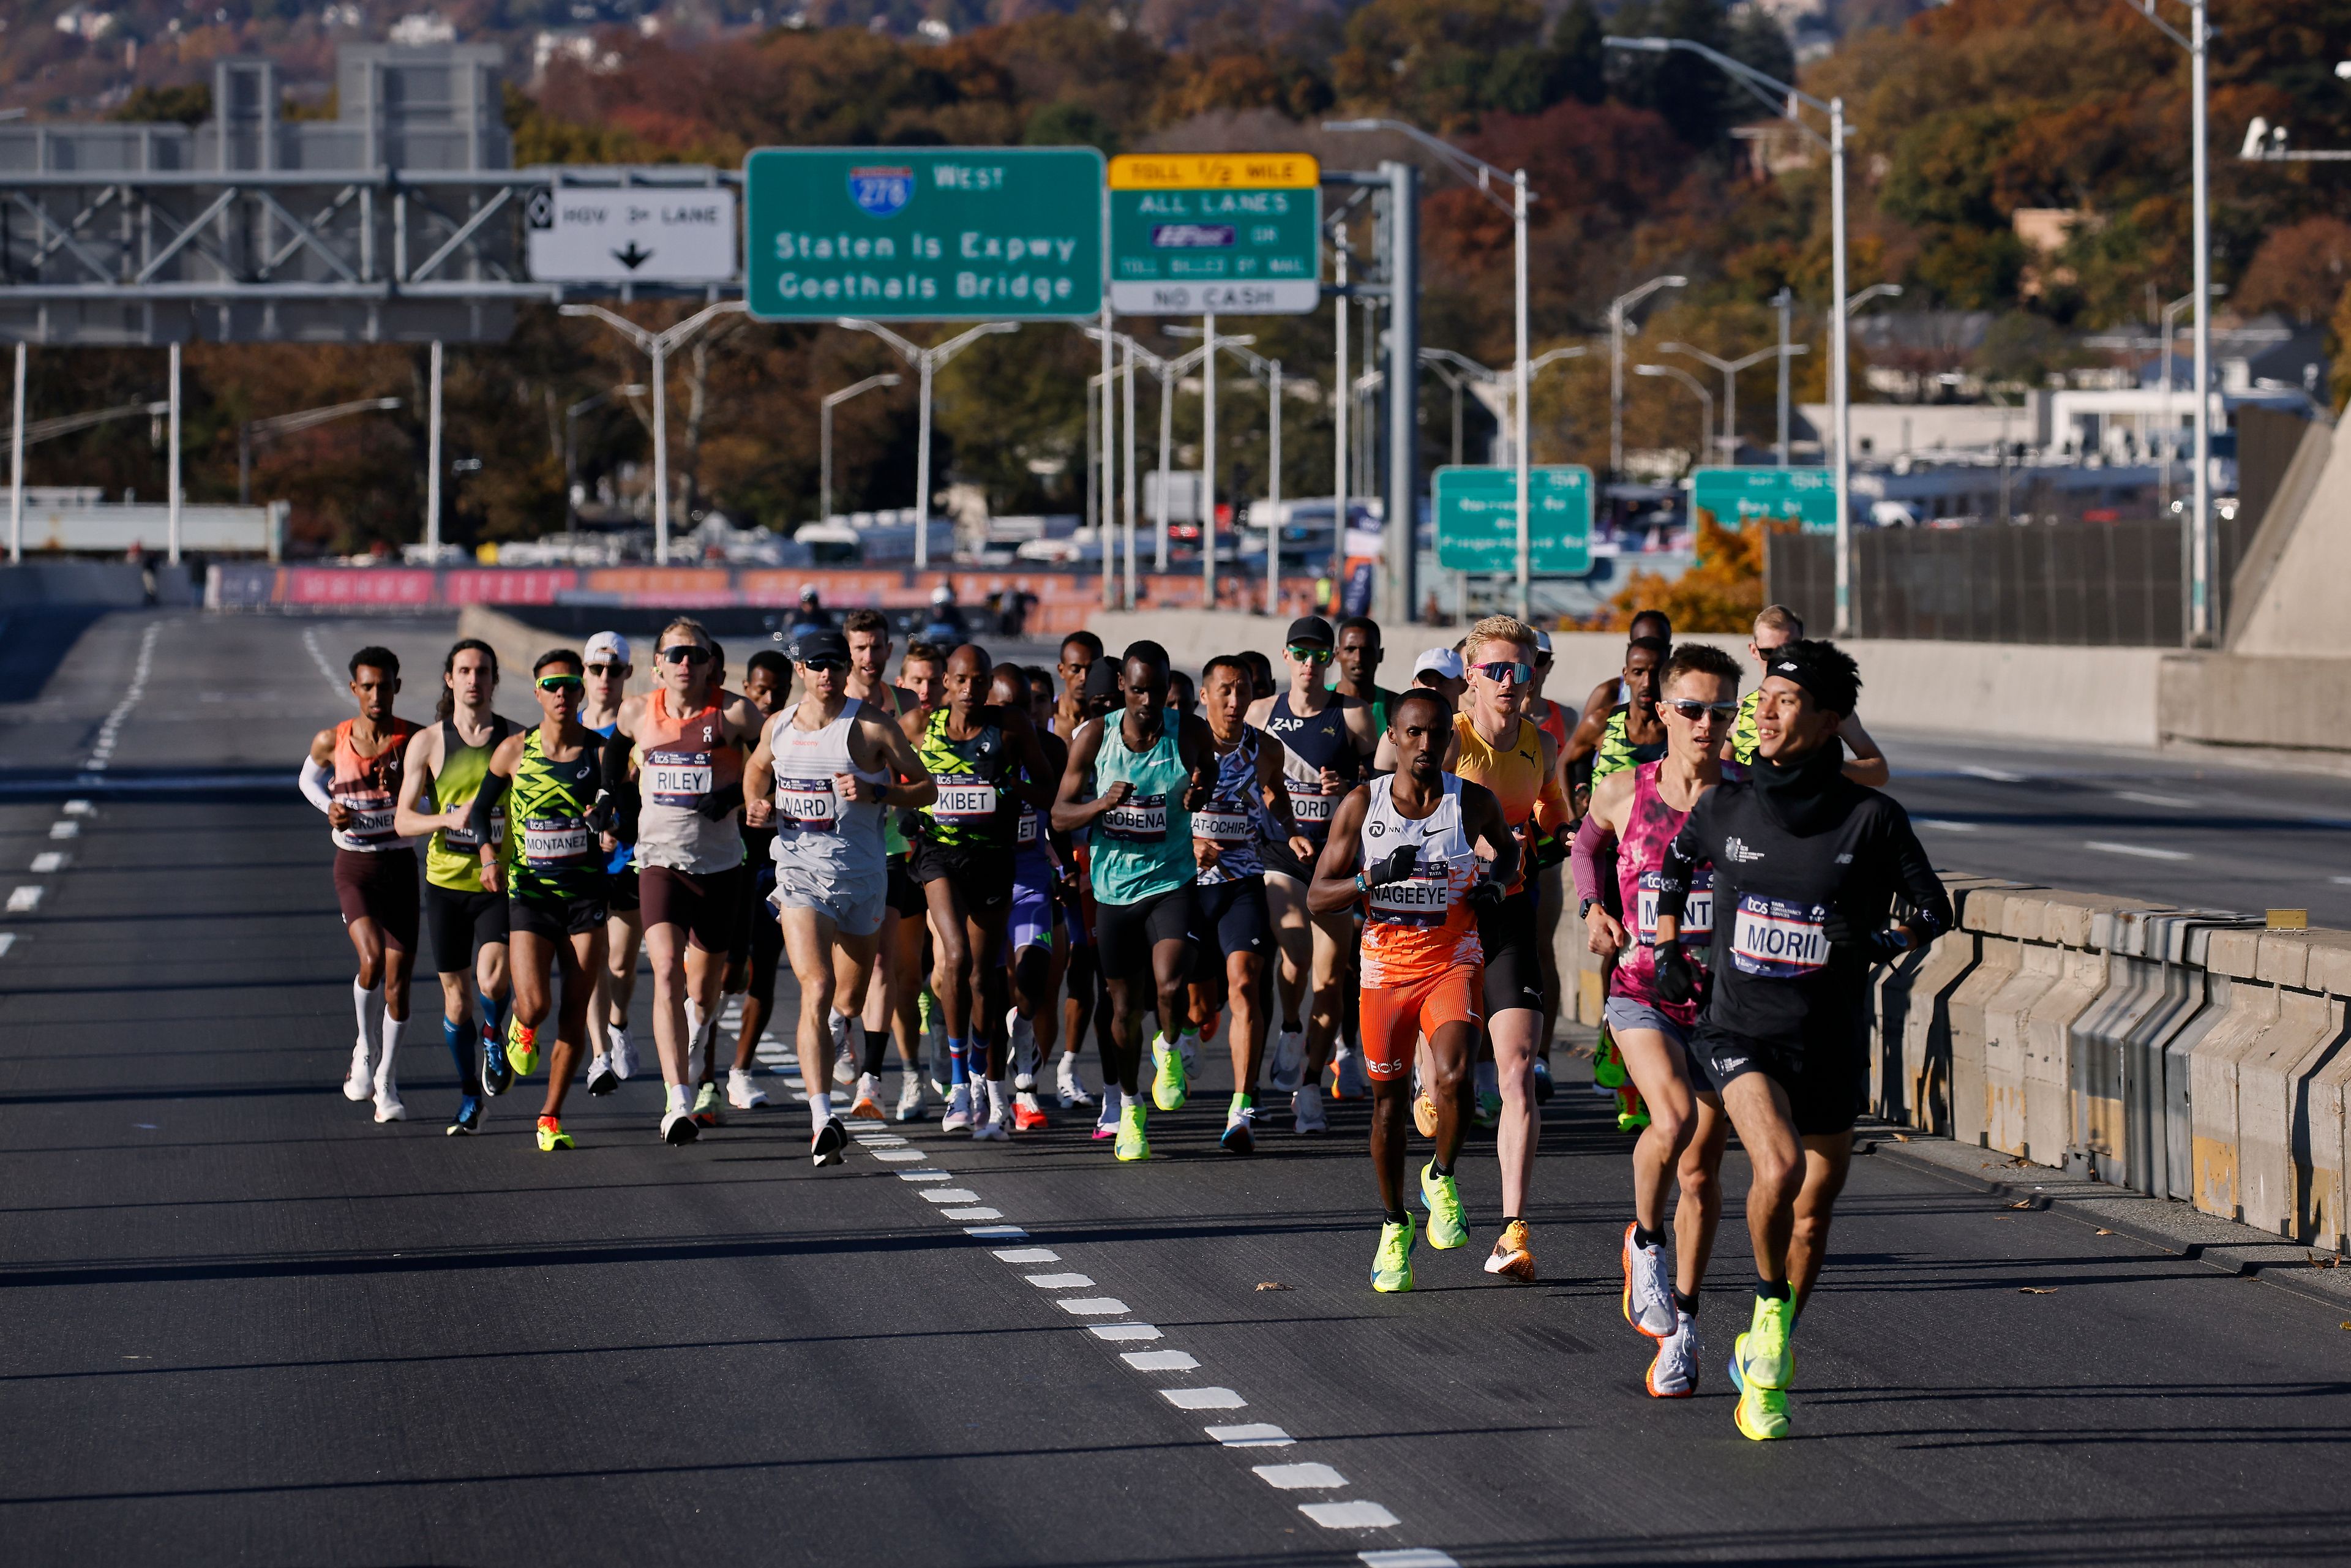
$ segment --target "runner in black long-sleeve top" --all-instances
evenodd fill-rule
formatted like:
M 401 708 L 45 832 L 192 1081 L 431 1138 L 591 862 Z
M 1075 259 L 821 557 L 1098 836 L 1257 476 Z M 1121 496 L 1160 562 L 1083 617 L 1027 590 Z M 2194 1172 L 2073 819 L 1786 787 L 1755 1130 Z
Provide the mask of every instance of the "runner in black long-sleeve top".
M 1929 940 L 1951 925 L 1951 904 L 1898 803 L 1843 776 L 1837 727 L 1854 709 L 1860 684 L 1853 660 L 1826 641 L 1795 641 L 1777 651 L 1761 690 L 1757 764 L 1749 783 L 1726 785 L 1702 796 L 1667 850 L 1661 874 L 1656 951 L 1659 994 L 1671 1001 L 1698 997 L 1702 980 L 1677 938 L 1693 871 L 1710 862 L 1714 916 L 1708 994 L 1694 1042 L 1722 1086 L 1724 1105 L 1754 1168 L 1747 1212 L 1759 1277 L 1752 1328 L 1740 1337 L 1730 1373 L 1743 1391 L 1735 1416 L 1742 1433 L 1757 1440 L 1786 1435 L 1793 1322 L 1820 1270 L 1834 1201 L 1844 1182 L 1864 1071 L 1870 966 Z M 1906 925 L 1886 924 L 1897 892 L 1915 912 Z

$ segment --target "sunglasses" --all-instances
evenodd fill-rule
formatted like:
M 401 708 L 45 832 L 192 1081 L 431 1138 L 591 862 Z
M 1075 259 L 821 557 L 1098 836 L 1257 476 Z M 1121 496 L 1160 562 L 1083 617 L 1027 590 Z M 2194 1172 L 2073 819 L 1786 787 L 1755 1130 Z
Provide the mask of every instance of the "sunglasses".
M 698 644 L 675 644 L 660 651 L 656 656 L 660 661 L 673 664 L 682 663 L 697 664 L 708 662 L 711 656 L 709 650 Z
M 1495 683 L 1524 685 L 1531 681 L 1533 668 L 1527 663 L 1519 661 L 1496 661 L 1474 664 L 1469 667 Z
M 800 660 L 802 670 L 819 673 L 837 673 L 848 667 L 843 660 L 830 655 Z
M 602 677 L 625 674 L 629 668 L 626 664 L 591 664 L 585 666 L 586 674 L 592 676 Z
M 1287 649 L 1287 655 L 1292 660 L 1318 664 L 1327 664 L 1332 656 L 1331 650 L 1324 647 L 1291 646 Z
M 1708 704 L 1687 699 L 1677 699 L 1666 704 L 1688 722 L 1696 724 L 1709 716 L 1717 721 L 1728 722 L 1735 717 L 1740 706 L 1737 702 Z
M 575 674 L 542 676 L 537 682 L 538 690 L 552 694 L 578 695 L 584 691 L 585 682 L 581 676 Z

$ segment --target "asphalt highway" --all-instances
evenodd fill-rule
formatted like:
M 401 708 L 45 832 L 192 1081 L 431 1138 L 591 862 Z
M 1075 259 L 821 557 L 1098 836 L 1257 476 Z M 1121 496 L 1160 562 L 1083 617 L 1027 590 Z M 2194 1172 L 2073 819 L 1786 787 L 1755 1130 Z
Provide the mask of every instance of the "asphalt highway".
M 2351 1446 L 2351 1343 L 2339 1309 L 2051 1211 L 2022 1210 L 1887 1152 L 1856 1159 L 1826 1279 L 1799 1333 L 1795 1441 L 1758 1447 L 1735 1435 L 1721 1364 L 1750 1299 L 1734 1150 L 1727 1229 L 1704 1298 L 1709 1355 L 1698 1398 L 1657 1402 L 1642 1390 L 1648 1349 L 1619 1316 L 1616 1245 L 1627 1216 L 1625 1146 L 1563 1052 L 1531 1210 L 1542 1282 L 1498 1283 L 1477 1267 L 1500 1219 L 1489 1141 L 1475 1136 L 1463 1166 L 1473 1247 L 1417 1256 L 1418 1290 L 1381 1298 L 1365 1282 L 1377 1224 L 1359 1102 L 1339 1104 L 1320 1140 L 1273 1126 L 1246 1162 L 1216 1152 L 1228 1078 L 1212 1064 L 1190 1109 L 1153 1117 L 1154 1161 L 1123 1168 L 1073 1120 L 1006 1145 L 875 1124 L 839 1169 L 814 1171 L 786 1080 L 761 1079 L 776 1104 L 674 1150 L 656 1138 L 657 1083 L 571 1103 L 576 1153 L 541 1156 L 528 1138 L 537 1089 L 495 1102 L 486 1136 L 444 1136 L 455 1092 L 426 977 L 400 1073 L 412 1119 L 380 1128 L 338 1092 L 350 1039 L 350 953 L 334 912 L 325 825 L 291 787 L 306 737 L 343 715 L 341 657 L 362 640 L 389 641 L 412 670 L 403 714 L 426 715 L 448 624 L 37 613 L 0 630 L 0 1523 L 12 1562 L 318 1563 L 755 1561 L 914 1564 L 1483 1564 L 1685 1562 L 2015 1564 L 2323 1561 L 2345 1556 L 2351 1513 L 2334 1481 Z M 2232 863 L 2273 889 L 2322 867 L 2324 832 L 2267 813 L 2330 810 L 2318 785 L 2212 786 L 2201 825 L 2114 801 L 2112 779 L 1990 763 L 2032 783 L 1979 779 L 1924 747 L 1898 754 L 1914 811 L 1980 822 L 1951 863 L 2076 880 L 2059 835 L 2185 846 L 2195 862 L 2114 861 L 2103 885 L 2147 894 Z

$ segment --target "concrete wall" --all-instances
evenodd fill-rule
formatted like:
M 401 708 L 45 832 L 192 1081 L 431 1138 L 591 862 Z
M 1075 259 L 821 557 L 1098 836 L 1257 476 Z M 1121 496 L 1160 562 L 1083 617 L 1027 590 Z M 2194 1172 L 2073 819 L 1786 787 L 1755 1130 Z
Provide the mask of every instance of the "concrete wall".
M 123 562 L 74 561 L 41 562 L 0 567 L 0 610 L 16 606 L 65 605 L 97 607 L 137 607 L 146 602 L 141 566 Z M 175 567 L 158 560 L 152 564 L 158 604 L 186 605 L 199 601 L 186 565 Z
M 2281 489 L 2275 507 L 2302 502 L 2289 535 L 2273 546 L 2248 552 L 2249 573 L 2240 573 L 2231 652 L 2255 656 L 2313 655 L 2351 659 L 2351 617 L 2343 611 L 2343 586 L 2351 580 L 2351 420 L 2334 430 L 2323 469 L 2314 482 L 2289 472 L 2290 485 Z M 2265 517 L 2261 535 L 2273 533 Z

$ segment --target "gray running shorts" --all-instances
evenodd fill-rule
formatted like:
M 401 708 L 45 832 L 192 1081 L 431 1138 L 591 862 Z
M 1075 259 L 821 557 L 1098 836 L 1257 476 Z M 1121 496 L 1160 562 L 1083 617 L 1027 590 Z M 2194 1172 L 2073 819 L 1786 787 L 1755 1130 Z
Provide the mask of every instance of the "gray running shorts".
M 776 886 L 768 902 L 778 912 L 791 908 L 810 908 L 831 919 L 840 934 L 861 937 L 872 935 L 880 929 L 886 902 L 887 878 L 880 866 L 871 877 L 852 878 L 831 872 L 819 873 L 797 866 L 778 864 L 776 873 Z
M 1686 1073 L 1694 1089 L 1709 1094 L 1719 1091 L 1708 1062 L 1691 1048 L 1691 1030 L 1649 1003 L 1613 995 L 1606 998 L 1604 1018 L 1612 1033 L 1619 1036 L 1630 1030 L 1647 1030 L 1658 1033 L 1681 1051 Z

